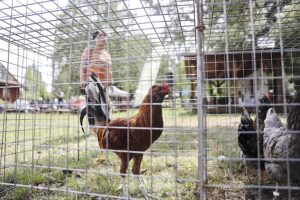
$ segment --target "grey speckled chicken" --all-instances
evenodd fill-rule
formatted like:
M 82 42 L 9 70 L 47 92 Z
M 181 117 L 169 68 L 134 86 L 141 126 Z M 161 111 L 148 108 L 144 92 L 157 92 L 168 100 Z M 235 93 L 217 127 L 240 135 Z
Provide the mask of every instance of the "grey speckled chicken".
M 265 169 L 268 175 L 279 183 L 288 184 L 288 177 L 291 185 L 300 185 L 300 169 L 299 171 L 300 161 L 294 159 L 300 159 L 300 136 L 299 132 L 300 128 L 300 105 L 296 105 L 300 103 L 300 92 L 298 91 L 295 95 L 293 100 L 294 106 L 291 107 L 289 111 L 287 121 L 287 125 L 283 126 L 278 116 L 273 108 L 269 108 L 265 122 L 264 135 L 264 155 L 266 160 L 265 165 Z

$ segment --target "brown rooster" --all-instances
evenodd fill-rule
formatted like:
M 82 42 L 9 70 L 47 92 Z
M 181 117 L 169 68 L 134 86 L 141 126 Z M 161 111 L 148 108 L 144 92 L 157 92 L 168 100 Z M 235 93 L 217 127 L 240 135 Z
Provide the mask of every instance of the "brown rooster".
M 108 123 L 108 126 L 104 128 L 99 128 L 97 132 L 98 141 L 101 149 L 105 149 L 116 150 L 116 153 L 121 160 L 120 172 L 123 180 L 123 191 L 126 196 L 128 196 L 128 190 L 125 181 L 125 175 L 128 168 L 129 161 L 134 160 L 132 171 L 134 175 L 140 175 L 140 168 L 143 157 L 143 152 L 147 150 L 161 135 L 163 130 L 162 103 L 166 95 L 169 94 L 169 87 L 166 83 L 161 85 L 153 85 L 144 99 L 138 113 L 134 116 L 129 118 L 122 118 L 116 119 Z M 149 196 L 143 187 L 138 176 L 134 176 L 137 181 L 140 188 L 146 198 Z

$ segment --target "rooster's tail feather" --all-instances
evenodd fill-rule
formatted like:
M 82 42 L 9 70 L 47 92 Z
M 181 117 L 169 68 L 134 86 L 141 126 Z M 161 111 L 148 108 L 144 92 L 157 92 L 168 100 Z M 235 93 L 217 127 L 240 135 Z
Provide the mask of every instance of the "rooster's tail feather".
M 106 92 L 105 88 L 95 73 L 92 73 L 90 77 L 89 78 L 89 82 L 86 86 L 85 89 L 87 105 L 81 110 L 80 115 L 80 123 L 82 131 L 85 133 L 83 126 L 82 126 L 85 115 L 88 115 L 88 119 L 89 125 L 95 125 L 96 120 L 98 122 L 97 123 L 108 120 L 109 122 L 110 120 L 109 116 L 110 112 L 110 107 L 106 98 Z
M 81 110 L 80 115 L 80 123 L 81 129 L 85 135 L 85 132 L 83 126 L 83 121 L 84 117 L 87 113 L 87 107 L 85 107 Z

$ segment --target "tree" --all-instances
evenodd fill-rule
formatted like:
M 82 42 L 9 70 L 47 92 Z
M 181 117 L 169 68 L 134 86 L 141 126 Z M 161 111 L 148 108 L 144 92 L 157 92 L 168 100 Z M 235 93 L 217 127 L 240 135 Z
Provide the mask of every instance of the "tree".
M 24 82 L 25 88 L 25 94 L 26 99 L 36 99 L 41 97 L 44 99 L 49 98 L 50 94 L 47 92 L 46 88 L 46 84 L 42 79 L 42 77 L 41 72 L 38 71 L 38 67 L 34 64 L 28 66 L 25 76 L 25 84 Z
M 299 11 L 300 7 L 300 4 L 292 0 L 283 0 L 278 4 L 275 2 L 267 2 L 263 5 L 269 6 L 265 15 L 269 20 L 268 26 L 264 29 L 266 36 L 272 38 L 275 42 L 275 47 L 280 49 L 280 43 L 282 40 L 282 48 L 294 48 L 294 46 L 297 42 L 299 35 L 300 28 L 298 24 L 300 20 L 300 15 Z M 284 64 L 285 72 L 290 79 L 289 82 L 294 84 L 294 90 L 300 90 L 300 79 L 295 77 L 300 77 L 300 67 L 299 69 L 300 61 L 300 53 L 297 51 L 291 51 L 284 54 Z M 279 19 L 280 21 L 280 27 L 279 24 Z M 277 14 L 280 13 L 280 15 Z
M 147 54 L 149 54 L 151 45 L 146 37 L 133 35 L 126 30 L 128 28 L 122 19 L 122 13 L 115 17 L 115 13 L 120 5 L 118 2 L 113 2 L 109 4 L 100 0 L 96 0 L 92 5 L 85 5 L 90 3 L 88 0 L 79 0 L 76 5 L 70 0 L 67 6 L 69 8 L 65 10 L 58 16 L 61 22 L 57 26 L 56 38 L 55 59 L 58 67 L 55 71 L 55 83 L 60 86 L 66 95 L 66 96 L 79 95 L 80 93 L 78 81 L 79 81 L 79 74 L 81 54 L 83 50 L 91 39 L 91 34 L 96 30 L 101 30 L 105 31 L 109 30 L 108 49 L 112 57 L 113 71 L 113 77 L 116 84 L 123 89 L 128 91 L 136 89 L 137 85 L 135 81 L 130 81 L 138 78 L 141 68 L 146 60 Z M 124 13 L 124 18 L 127 17 L 127 13 Z
M 255 47 L 256 49 L 267 48 L 273 48 L 280 49 L 282 40 L 282 48 L 293 48 L 298 41 L 300 28 L 298 24 L 300 20 L 300 4 L 293 0 L 273 1 L 253 1 L 253 24 L 251 24 L 249 1 L 234 2 L 227 0 L 224 2 L 219 1 L 219 2 L 208 0 L 206 7 L 205 19 L 207 19 L 206 24 L 206 44 L 207 51 L 225 51 L 226 44 L 229 50 L 229 51 L 248 50 L 252 50 L 252 33 L 254 33 Z M 287 75 L 298 76 L 300 75 L 300 67 L 299 69 L 300 60 L 297 52 L 284 53 L 284 65 L 285 71 Z M 290 81 L 295 83 L 295 86 L 300 85 L 299 79 Z M 263 46 L 262 42 L 266 42 Z M 255 29 L 252 32 L 252 27 Z

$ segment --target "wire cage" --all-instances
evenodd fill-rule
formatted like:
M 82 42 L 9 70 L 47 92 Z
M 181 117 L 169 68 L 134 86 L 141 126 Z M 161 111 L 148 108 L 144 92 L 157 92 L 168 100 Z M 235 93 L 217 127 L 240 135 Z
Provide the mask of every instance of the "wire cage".
M 296 170 L 300 155 L 296 132 L 300 127 L 297 94 L 299 87 L 299 18 L 300 2 L 295 0 L 259 1 L 181 0 L 177 1 L 139 0 L 76 0 L 72 1 L 44 0 L 2 0 L 0 4 L 0 54 L 0 113 L 1 141 L 0 156 L 0 197 L 4 199 L 96 199 L 154 199 L 299 199 L 299 176 Z M 89 95 L 83 90 L 87 85 L 82 80 L 83 53 L 86 47 L 96 48 L 97 43 L 93 35 L 96 30 L 105 34 L 105 51 L 109 56 L 114 89 L 105 91 L 109 100 L 111 122 L 107 119 L 93 127 L 88 119 L 80 126 L 80 115 L 85 106 L 95 106 L 89 100 Z M 156 92 L 152 85 L 167 83 L 171 93 L 167 94 L 162 103 L 151 102 L 154 98 L 143 103 L 144 96 Z M 99 147 L 99 134 L 106 130 L 104 139 L 110 142 L 108 138 L 116 133 L 125 133 L 127 137 L 116 136 L 112 143 L 129 144 L 125 149 Z M 151 139 L 136 141 L 138 147 L 150 143 L 149 148 L 131 149 L 129 143 L 141 132 L 131 130 L 145 130 Z M 135 125 L 127 120 L 124 126 L 118 123 L 119 118 L 134 120 L 145 115 L 150 116 L 148 126 Z M 278 115 L 283 123 L 265 130 L 265 118 Z M 129 154 L 143 156 L 140 170 L 136 160 L 129 162 L 129 169 L 122 172 L 123 163 L 131 160 Z M 163 125 L 154 125 L 161 115 L 164 121 Z M 162 115 L 154 110 L 155 105 L 162 108 Z M 152 138 L 158 131 L 163 131 L 157 140 Z M 127 156 L 125 161 L 119 158 L 121 153 Z M 268 102 L 262 102 L 262 95 L 266 96 Z M 149 106 L 149 111 L 142 110 L 143 106 Z M 271 148 L 278 149 L 277 155 Z M 92 115 L 87 109 L 87 117 Z M 109 69 L 106 65 L 106 77 Z

